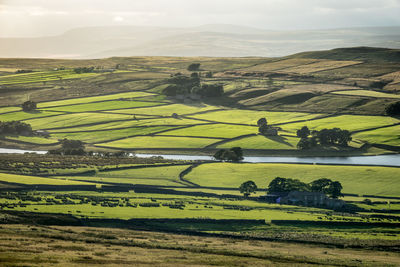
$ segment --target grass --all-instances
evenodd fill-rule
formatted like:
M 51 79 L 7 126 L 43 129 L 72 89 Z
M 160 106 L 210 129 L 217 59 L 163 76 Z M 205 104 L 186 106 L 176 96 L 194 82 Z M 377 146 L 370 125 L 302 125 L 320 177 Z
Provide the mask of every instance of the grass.
M 217 148 L 223 148 L 240 147 L 244 149 L 297 149 L 296 146 L 300 138 L 295 137 L 281 136 L 270 136 L 268 137 L 260 135 L 255 136 L 247 137 L 244 138 L 228 142 L 217 146 Z
M 327 178 L 338 181 L 342 184 L 343 188 L 342 192 L 362 195 L 366 194 L 384 196 L 400 196 L 400 189 L 397 185 L 398 183 L 397 178 L 400 172 L 399 168 L 363 166 L 339 166 L 317 165 L 295 164 L 278 164 L 260 163 L 256 164 L 246 163 L 237 164 L 233 163 L 214 163 L 210 164 L 203 164 L 193 169 L 189 174 L 185 176 L 185 179 L 202 186 L 223 187 L 238 188 L 242 182 L 253 180 L 259 188 L 266 188 L 271 181 L 276 177 L 295 178 L 307 183 L 320 178 Z
M 313 118 L 321 115 L 319 114 L 312 114 L 293 112 L 278 112 L 260 111 L 244 110 L 232 109 L 232 110 L 209 112 L 204 114 L 194 115 L 190 117 L 201 119 L 204 119 L 219 122 L 236 123 L 252 125 L 256 125 L 258 119 L 263 118 L 267 118 L 268 124 L 274 124 L 293 121 L 300 120 L 305 120 Z
M 90 124 L 109 122 L 115 120 L 128 120 L 133 118 L 128 115 L 111 114 L 97 113 L 89 113 L 81 112 L 83 113 L 66 114 L 64 115 L 54 116 L 46 118 L 42 118 L 26 120 L 27 123 L 31 124 L 33 129 L 49 129 L 56 128 L 77 126 L 81 125 Z
M 0 108 L 0 114 L 10 112 L 20 111 L 23 108 L 19 107 L 12 106 L 8 107 L 4 107 Z
M 10 75 L 0 76 L 0 85 L 9 85 L 16 84 L 33 83 L 41 82 L 56 81 L 70 79 L 82 78 L 91 77 L 100 75 L 96 73 L 89 73 L 77 74 L 72 70 L 63 70 L 61 71 L 48 71 L 36 72 L 20 74 L 14 74 Z
M 214 137 L 219 138 L 232 138 L 237 136 L 249 134 L 253 134 L 258 132 L 258 128 L 254 126 L 229 125 L 220 124 L 210 124 L 206 125 L 201 125 L 170 131 L 162 133 L 162 135 L 192 136 Z
M 364 96 L 380 98 L 400 98 L 400 95 L 393 94 L 380 92 L 368 90 L 349 90 L 345 91 L 341 91 L 331 92 L 334 94 L 347 95 Z
M 111 112 L 119 113 L 136 114 L 156 115 L 163 116 L 170 116 L 174 113 L 177 113 L 178 115 L 182 115 L 194 113 L 207 111 L 217 109 L 218 107 L 207 105 L 197 104 L 199 105 L 170 104 L 172 105 L 167 105 L 163 106 L 147 108 L 135 109 L 120 110 L 110 111 Z
M 165 130 L 170 129 L 174 129 L 174 127 L 164 126 L 158 126 L 154 127 L 133 127 L 124 129 L 112 130 L 113 129 L 108 130 L 91 132 L 84 132 L 82 131 L 78 132 L 56 133 L 52 132 L 51 136 L 54 138 L 61 139 L 65 138 L 69 139 L 80 140 L 84 142 L 93 143 L 101 142 L 118 139 L 119 138 L 125 138 L 129 136 L 138 135 L 146 135 Z
M 308 64 L 315 62 L 317 62 L 320 60 L 312 59 L 303 59 L 295 58 L 293 59 L 288 59 L 280 60 L 273 62 L 258 64 L 254 66 L 242 69 L 242 70 L 249 71 L 274 71 L 286 68 Z
M 0 114 L 0 121 L 10 121 L 17 120 L 17 121 L 33 119 L 38 118 L 42 118 L 56 115 L 60 115 L 64 113 L 60 112 L 50 111 L 38 111 L 32 112 L 16 111 L 18 112 L 13 112 L 4 114 Z
M 363 141 L 364 142 L 375 143 L 396 146 L 400 146 L 400 126 L 393 126 L 391 127 L 383 128 L 370 131 L 366 131 L 354 134 L 352 139 L 358 139 Z
M 56 179 L 38 177 L 32 176 L 16 175 L 12 174 L 0 173 L 0 180 L 1 182 L 14 183 L 30 185 L 40 184 L 41 185 L 91 185 L 92 183 L 83 182 L 66 180 Z
M 134 149 L 143 148 L 201 148 L 216 142 L 218 141 L 218 139 L 198 138 L 178 137 L 156 136 L 141 136 L 137 137 L 129 138 L 110 142 L 102 144 L 101 145 L 105 147 L 116 148 Z
M 156 102 L 129 101 L 123 100 L 116 100 L 112 101 L 96 102 L 92 103 L 80 104 L 65 106 L 54 107 L 50 108 L 46 108 L 46 110 L 54 111 L 69 112 L 85 112 L 92 111 L 113 110 L 123 108 L 143 107 L 154 106 L 162 105 L 162 103 Z
M 303 65 L 299 66 L 286 68 L 280 71 L 286 72 L 293 73 L 305 74 L 322 71 L 327 70 L 341 68 L 361 63 L 363 62 L 357 61 L 342 61 L 328 60 L 324 60 L 322 61 Z
M 6 138 L 8 139 L 25 142 L 32 143 L 36 144 L 49 145 L 53 144 L 58 143 L 58 140 L 56 139 L 50 138 L 25 136 L 7 136 Z
M 69 179 L 78 180 L 82 180 L 101 183 L 103 182 L 135 184 L 155 185 L 166 186 L 182 186 L 179 180 L 179 174 L 190 165 L 184 165 L 182 166 L 161 166 L 137 168 L 132 169 L 109 171 L 104 171 L 96 173 L 96 175 L 92 176 L 72 177 Z
M 320 130 L 324 128 L 335 128 L 335 127 L 351 131 L 355 131 L 364 130 L 371 128 L 389 125 L 399 123 L 399 120 L 391 117 L 383 116 L 368 116 L 346 115 L 341 115 L 325 118 L 304 122 L 287 124 L 280 126 L 285 130 L 294 133 L 303 126 L 307 126 L 309 128 L 313 130 Z
M 84 104 L 93 102 L 97 102 L 109 100 L 113 100 L 126 99 L 142 97 L 148 96 L 152 96 L 153 94 L 145 92 L 139 92 L 135 91 L 137 92 L 133 92 L 121 93 L 104 95 L 100 96 L 86 97 L 76 98 L 64 100 L 55 101 L 43 102 L 38 103 L 38 108 L 46 108 L 58 106 L 65 106 L 73 104 Z

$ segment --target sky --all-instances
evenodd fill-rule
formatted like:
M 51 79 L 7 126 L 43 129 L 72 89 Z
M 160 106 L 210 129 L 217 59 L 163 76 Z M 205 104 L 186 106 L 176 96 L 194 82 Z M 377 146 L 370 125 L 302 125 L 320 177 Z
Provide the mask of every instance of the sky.
M 25 37 L 58 35 L 70 29 L 89 26 L 130 25 L 138 25 L 176 27 L 189 27 L 210 24 L 230 24 L 248 26 L 264 29 L 276 30 L 320 29 L 335 28 L 384 26 L 400 26 L 400 0 L 200 0 L 58 0 L 0 0 L 0 37 Z

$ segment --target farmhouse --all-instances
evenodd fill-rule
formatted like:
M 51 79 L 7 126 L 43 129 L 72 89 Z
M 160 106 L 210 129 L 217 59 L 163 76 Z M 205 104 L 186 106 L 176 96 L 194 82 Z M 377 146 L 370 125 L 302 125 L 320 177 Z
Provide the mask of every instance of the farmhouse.
M 327 197 L 324 193 L 320 192 L 293 191 L 289 192 L 278 192 L 270 193 L 264 198 L 269 202 L 281 204 L 295 205 L 304 206 L 325 207 L 330 208 L 334 208 L 334 209 L 343 207 L 345 203 L 344 201 L 338 199 L 334 199 Z

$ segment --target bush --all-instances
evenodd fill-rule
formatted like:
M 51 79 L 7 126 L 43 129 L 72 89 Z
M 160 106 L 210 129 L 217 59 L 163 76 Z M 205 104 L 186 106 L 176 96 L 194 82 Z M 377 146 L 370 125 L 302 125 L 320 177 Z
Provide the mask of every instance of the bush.
M 223 149 L 219 150 L 215 153 L 213 157 L 218 160 L 233 161 L 238 161 L 243 160 L 243 153 L 241 148 L 239 147 L 233 147 L 235 148 L 227 149 Z
M 37 108 L 37 104 L 35 102 L 31 101 L 27 101 L 23 103 L 22 106 L 23 111 L 27 112 L 35 110 Z

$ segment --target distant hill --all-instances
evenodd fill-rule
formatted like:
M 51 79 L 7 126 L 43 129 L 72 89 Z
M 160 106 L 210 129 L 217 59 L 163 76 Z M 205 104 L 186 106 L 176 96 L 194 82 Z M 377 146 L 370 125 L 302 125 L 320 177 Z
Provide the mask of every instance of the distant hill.
M 294 55 L 289 57 L 310 58 L 321 59 L 344 60 L 349 60 L 369 62 L 377 62 L 381 61 L 392 62 L 400 62 L 400 49 L 374 48 L 376 47 L 353 47 L 349 48 L 342 48 L 334 49 L 327 51 L 321 51 L 305 52 Z
M 58 36 L 54 36 L 35 38 L 0 38 L 0 57 L 51 58 L 101 58 L 115 56 L 194 56 L 235 57 L 252 56 L 273 57 L 284 56 L 305 51 L 325 50 L 340 47 L 356 47 L 363 46 L 393 48 L 400 48 L 400 27 L 390 27 L 356 28 L 302 31 L 272 31 L 242 26 L 217 24 L 188 28 L 174 28 L 139 26 L 124 26 L 90 27 L 74 29 Z M 333 52 L 332 58 L 338 59 Z M 314 56 L 319 56 L 316 52 Z

